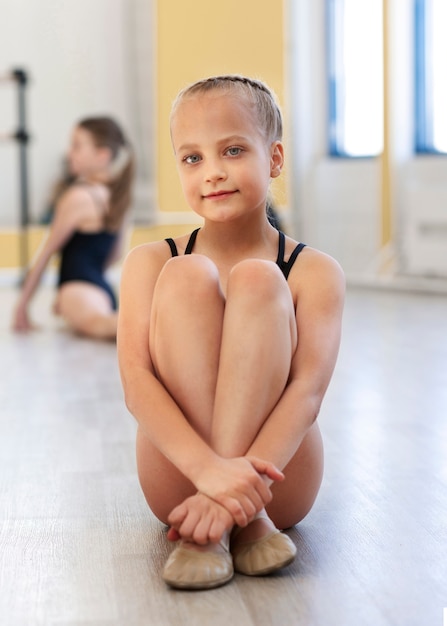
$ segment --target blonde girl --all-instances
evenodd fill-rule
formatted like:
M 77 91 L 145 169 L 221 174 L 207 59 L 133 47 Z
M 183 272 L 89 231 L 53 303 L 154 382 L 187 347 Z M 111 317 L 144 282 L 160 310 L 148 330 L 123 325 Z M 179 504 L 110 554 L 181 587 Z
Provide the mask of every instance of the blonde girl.
M 140 484 L 150 508 L 159 519 L 170 526 L 167 539 L 178 541 L 163 570 L 163 579 L 173 587 L 191 589 L 216 587 L 229 581 L 235 571 L 247 575 L 264 575 L 291 563 L 297 550 L 288 536 L 280 531 L 301 521 L 315 501 L 323 473 L 323 451 L 317 416 L 335 365 L 339 345 L 345 280 L 335 260 L 278 232 L 267 220 L 266 203 L 271 179 L 280 176 L 284 161 L 281 115 L 272 92 L 264 83 L 239 75 L 207 78 L 183 90 L 174 104 L 171 119 L 171 138 L 180 179 L 188 204 L 203 220 L 203 226 L 190 235 L 141 246 L 130 252 L 123 269 L 118 335 L 119 361 L 127 406 L 138 422 L 137 457 Z

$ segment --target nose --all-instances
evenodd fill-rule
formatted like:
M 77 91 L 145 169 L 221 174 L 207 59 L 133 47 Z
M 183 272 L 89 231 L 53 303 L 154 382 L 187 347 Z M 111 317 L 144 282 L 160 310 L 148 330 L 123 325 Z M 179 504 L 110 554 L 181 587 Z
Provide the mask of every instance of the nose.
M 220 160 L 214 159 L 207 162 L 207 166 L 205 172 L 205 176 L 206 182 L 215 182 L 227 179 L 227 175 L 224 167 Z

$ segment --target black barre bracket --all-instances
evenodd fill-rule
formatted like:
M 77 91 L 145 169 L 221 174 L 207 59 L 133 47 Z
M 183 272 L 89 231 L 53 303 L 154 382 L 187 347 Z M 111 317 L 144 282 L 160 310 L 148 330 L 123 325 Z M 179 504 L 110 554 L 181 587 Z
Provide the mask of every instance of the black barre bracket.
M 18 68 L 13 70 L 12 69 L 11 75 L 16 82 L 21 85 L 26 85 L 28 82 L 28 75 L 26 71 L 22 69 Z
M 7 74 L 8 79 L 15 82 L 17 86 L 18 124 L 18 128 L 15 133 L 11 133 L 10 138 L 14 140 L 18 143 L 19 151 L 19 166 L 20 178 L 19 182 L 20 202 L 20 263 L 23 276 L 25 276 L 29 259 L 27 228 L 29 223 L 28 173 L 27 145 L 29 142 L 30 137 L 26 129 L 26 103 L 25 99 L 26 89 L 29 80 L 28 73 L 22 68 L 15 68 Z

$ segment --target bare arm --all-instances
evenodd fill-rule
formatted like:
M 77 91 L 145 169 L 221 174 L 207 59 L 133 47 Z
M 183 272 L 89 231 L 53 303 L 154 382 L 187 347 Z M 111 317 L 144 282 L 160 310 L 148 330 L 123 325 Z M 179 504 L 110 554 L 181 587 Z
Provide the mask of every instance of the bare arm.
M 65 193 L 56 207 L 55 215 L 48 234 L 26 276 L 17 304 L 13 321 L 13 329 L 21 331 L 33 328 L 27 313 L 28 306 L 38 286 L 42 276 L 53 254 L 59 251 L 72 234 L 78 225 L 86 216 L 86 212 L 80 197 L 84 192 L 80 189 L 73 188 Z
M 305 258 L 303 254 L 299 270 L 299 284 L 291 284 L 292 290 L 296 289 L 297 306 L 296 311 L 296 320 L 298 332 L 298 346 L 291 365 L 291 373 L 289 383 L 282 397 L 260 431 L 247 454 L 270 460 L 279 468 L 283 469 L 295 454 L 306 433 L 317 417 L 334 369 L 340 345 L 342 315 L 345 287 L 344 275 L 338 264 L 331 258 L 315 250 L 309 250 Z

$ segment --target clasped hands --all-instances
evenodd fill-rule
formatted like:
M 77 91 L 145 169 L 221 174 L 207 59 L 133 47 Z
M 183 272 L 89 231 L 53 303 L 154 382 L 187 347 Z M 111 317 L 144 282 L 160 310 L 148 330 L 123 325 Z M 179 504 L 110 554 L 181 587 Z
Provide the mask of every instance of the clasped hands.
M 245 527 L 272 499 L 270 486 L 273 481 L 282 481 L 285 475 L 271 463 L 251 456 L 228 459 L 220 457 L 212 467 L 201 472 L 195 484 L 198 490 L 196 494 L 187 498 L 170 513 L 168 520 L 171 527 L 168 533 L 168 539 L 175 540 L 182 538 L 202 545 L 219 542 L 225 532 L 230 530 L 234 525 Z

